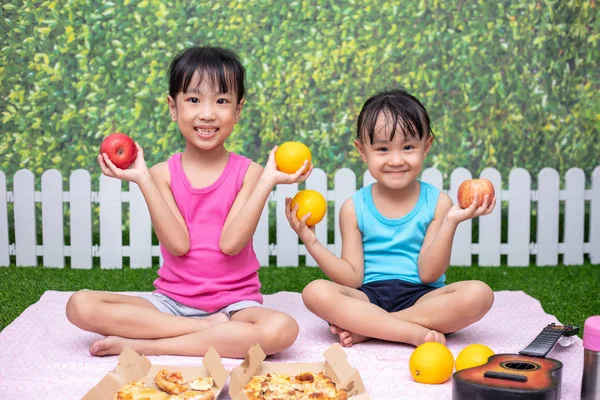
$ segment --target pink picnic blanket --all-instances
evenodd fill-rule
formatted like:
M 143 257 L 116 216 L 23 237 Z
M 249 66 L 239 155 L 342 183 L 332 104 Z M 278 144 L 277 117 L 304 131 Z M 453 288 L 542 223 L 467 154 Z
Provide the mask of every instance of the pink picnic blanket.
M 65 316 L 65 305 L 71 292 L 48 291 L 40 299 L 0 333 L 0 399 L 57 399 L 62 400 L 79 399 L 108 372 L 115 368 L 117 356 L 100 358 L 89 356 L 88 346 L 101 336 L 80 330 L 69 323 Z M 516 353 L 527 345 L 548 323 L 558 322 L 555 317 L 545 313 L 537 300 L 520 291 L 495 292 L 494 308 L 479 322 L 450 336 L 447 344 L 455 357 L 467 344 L 484 343 L 498 353 Z M 372 399 L 451 399 L 451 380 L 439 386 L 414 383 L 409 373 L 408 361 L 414 347 L 406 345 L 376 341 L 370 341 L 346 349 L 350 363 L 358 369 Z M 265 306 L 290 313 L 300 324 L 300 335 L 291 348 L 266 360 L 281 362 L 315 362 L 323 360 L 322 352 L 337 339 L 329 333 L 327 324 L 316 317 L 305 308 L 298 293 L 282 292 L 265 296 Z M 556 346 L 548 356 L 563 362 L 562 400 L 579 399 L 583 361 L 582 341 L 578 337 L 570 347 Z M 148 358 L 155 364 L 201 366 L 201 358 L 162 356 Z M 227 369 L 238 365 L 241 360 L 222 359 Z M 227 385 L 219 399 L 229 399 Z

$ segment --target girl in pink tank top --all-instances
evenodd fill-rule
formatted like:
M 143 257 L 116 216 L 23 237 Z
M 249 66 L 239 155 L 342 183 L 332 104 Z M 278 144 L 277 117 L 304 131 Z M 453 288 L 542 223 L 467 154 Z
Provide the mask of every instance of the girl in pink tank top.
M 154 294 L 135 296 L 83 290 L 72 295 L 67 304 L 67 317 L 77 327 L 107 336 L 90 345 L 90 354 L 98 356 L 119 354 L 126 345 L 144 355 L 177 355 L 202 356 L 213 346 L 221 356 L 239 358 L 244 356 L 252 345 L 258 342 L 267 354 L 274 354 L 292 345 L 298 335 L 298 324 L 288 314 L 263 307 L 258 275 L 259 263 L 252 247 L 252 238 L 269 194 L 277 184 L 299 183 L 307 179 L 312 169 L 307 162 L 295 174 L 285 174 L 277 169 L 274 158 L 276 147 L 271 152 L 265 169 L 245 157 L 226 151 L 224 143 L 238 122 L 244 103 L 244 69 L 235 53 L 218 47 L 192 47 L 178 54 L 170 64 L 168 101 L 170 113 L 186 142 L 184 151 L 148 169 L 142 148 L 136 143 L 139 155 L 128 170 L 118 169 L 104 153 L 97 158 L 104 175 L 137 183 L 147 203 L 155 232 L 160 242 L 164 264 L 159 268 Z
M 230 256 L 222 252 L 219 244 L 225 222 L 241 188 L 251 160 L 230 152 L 227 163 L 222 173 L 214 183 L 202 188 L 194 188 L 183 171 L 182 154 L 176 154 L 168 160 L 171 190 L 174 198 L 190 233 L 190 249 L 184 256 L 175 256 L 161 245 L 164 262 L 159 271 L 159 277 L 154 283 L 157 291 L 182 304 L 209 312 L 213 312 L 240 301 L 249 300 L 263 303 L 258 276 L 259 263 L 252 248 L 252 242 L 248 241 L 239 253 Z

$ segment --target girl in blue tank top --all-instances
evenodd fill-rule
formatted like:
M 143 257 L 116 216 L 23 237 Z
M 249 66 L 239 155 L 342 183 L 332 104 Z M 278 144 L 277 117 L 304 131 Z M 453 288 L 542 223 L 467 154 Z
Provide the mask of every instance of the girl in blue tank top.
M 329 323 L 331 332 L 339 336 L 340 344 L 347 347 L 372 338 L 418 345 L 427 341 L 447 342 L 444 335 L 464 328 L 482 318 L 491 308 L 494 298 L 493 292 L 485 283 L 478 281 L 464 281 L 445 285 L 445 272 L 448 268 L 454 234 L 459 223 L 468 219 L 489 214 L 494 209 L 496 199 L 487 196 L 482 206 L 477 208 L 478 198 L 465 210 L 453 204 L 449 196 L 419 179 L 425 159 L 431 148 L 434 138 L 426 108 L 414 97 L 402 90 L 380 92 L 366 101 L 358 117 L 355 146 L 376 182 L 357 191 L 340 209 L 340 226 L 342 237 L 342 255 L 338 258 L 317 240 L 314 228 L 306 225 L 307 214 L 300 221 L 296 217 L 297 208 L 291 209 L 291 200 L 287 199 L 286 213 L 288 220 L 322 270 L 331 280 L 316 280 L 307 285 L 302 294 L 305 304 L 309 310 Z

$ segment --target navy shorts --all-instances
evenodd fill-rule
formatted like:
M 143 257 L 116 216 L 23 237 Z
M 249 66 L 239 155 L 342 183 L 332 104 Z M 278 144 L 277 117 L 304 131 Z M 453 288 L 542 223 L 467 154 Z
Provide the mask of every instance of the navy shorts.
M 395 312 L 403 310 L 412 306 L 425 294 L 439 288 L 437 287 L 421 284 L 412 283 L 397 279 L 386 280 L 370 282 L 357 289 L 366 294 L 370 302 L 378 306 L 388 312 Z

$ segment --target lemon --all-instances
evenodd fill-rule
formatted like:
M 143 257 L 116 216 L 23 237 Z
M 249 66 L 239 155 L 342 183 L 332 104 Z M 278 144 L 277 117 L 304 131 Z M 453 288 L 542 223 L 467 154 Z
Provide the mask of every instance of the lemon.
M 299 206 L 297 213 L 297 218 L 300 219 L 309 212 L 312 214 L 310 216 L 305 223 L 309 226 L 315 225 L 321 221 L 325 214 L 327 209 L 327 203 L 325 198 L 319 192 L 312 190 L 301 190 L 292 198 L 292 210 L 297 203 Z
M 412 377 L 416 382 L 428 384 L 440 384 L 448 380 L 452 374 L 454 367 L 454 357 L 448 348 L 441 343 L 433 342 L 427 342 L 418 346 L 413 352 L 409 360 L 409 367 Z
M 482 344 L 472 344 L 465 347 L 458 355 L 456 359 L 456 371 L 479 366 L 485 364 L 488 360 L 489 357 L 495 354 L 490 348 Z
M 302 166 L 305 160 L 308 160 L 308 164 L 307 169 L 311 164 L 312 158 L 310 150 L 307 146 L 302 143 L 296 142 L 285 142 L 276 149 L 275 156 L 275 160 L 279 170 L 288 174 L 296 173 Z

